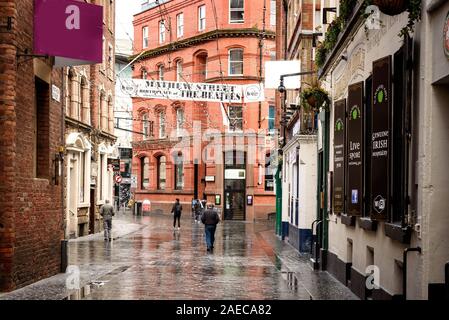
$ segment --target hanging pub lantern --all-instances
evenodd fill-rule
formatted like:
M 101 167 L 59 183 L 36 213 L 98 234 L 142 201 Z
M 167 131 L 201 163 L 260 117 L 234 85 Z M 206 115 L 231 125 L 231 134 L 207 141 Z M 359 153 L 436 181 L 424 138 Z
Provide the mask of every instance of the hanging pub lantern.
M 392 16 L 397 15 L 403 12 L 407 9 L 407 7 L 409 0 L 373 0 L 373 4 L 377 6 L 382 13 Z

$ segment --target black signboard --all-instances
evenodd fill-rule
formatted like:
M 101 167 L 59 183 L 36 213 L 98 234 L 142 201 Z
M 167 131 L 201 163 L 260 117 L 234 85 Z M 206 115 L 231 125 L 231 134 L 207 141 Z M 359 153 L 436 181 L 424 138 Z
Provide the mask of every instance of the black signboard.
M 344 213 L 345 207 L 345 142 L 346 120 L 346 99 L 335 101 L 334 106 L 334 162 L 333 185 L 333 210 L 334 214 L 339 214 Z
M 347 127 L 347 145 L 346 156 L 347 162 L 346 181 L 347 209 L 347 213 L 350 215 L 361 215 L 363 209 L 362 205 L 363 185 L 363 120 L 364 116 L 363 111 L 363 94 L 364 90 L 363 85 L 363 81 L 349 86 L 348 91 L 348 105 L 347 112 L 348 116 Z
M 375 219 L 387 219 L 390 205 L 389 196 L 390 166 L 389 166 L 391 147 L 391 60 L 391 56 L 389 56 L 373 62 L 372 88 L 373 92 L 372 99 L 373 99 L 372 110 L 372 135 L 371 140 L 372 144 L 371 163 L 371 216 Z
M 115 172 L 120 172 L 120 159 L 112 159 L 108 158 L 108 167 L 109 167 Z

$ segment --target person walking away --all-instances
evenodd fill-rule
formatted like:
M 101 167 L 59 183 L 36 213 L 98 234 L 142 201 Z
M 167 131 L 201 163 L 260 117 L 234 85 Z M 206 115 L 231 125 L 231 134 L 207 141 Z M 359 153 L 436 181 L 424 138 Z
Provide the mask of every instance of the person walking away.
M 176 201 L 173 206 L 171 213 L 173 213 L 174 217 L 173 226 L 174 229 L 176 229 L 176 220 L 178 223 L 178 230 L 180 230 L 180 221 L 182 210 L 182 206 L 180 203 L 179 199 L 176 199 Z
M 109 200 L 105 200 L 105 204 L 101 206 L 100 210 L 100 214 L 103 218 L 104 228 L 104 240 L 107 241 L 111 241 L 112 239 L 111 228 L 112 230 L 112 218 L 115 214 L 115 211 L 113 206 L 111 205 Z
M 212 252 L 214 247 L 215 235 L 216 227 L 220 220 L 217 210 L 214 209 L 214 205 L 209 203 L 208 205 L 207 203 L 207 208 L 203 213 L 201 219 L 202 222 L 205 226 L 205 234 L 206 238 L 207 252 Z
M 196 223 L 200 223 L 200 217 L 202 209 L 202 206 L 200 201 L 198 199 L 195 204 L 194 210 L 195 212 L 195 221 Z

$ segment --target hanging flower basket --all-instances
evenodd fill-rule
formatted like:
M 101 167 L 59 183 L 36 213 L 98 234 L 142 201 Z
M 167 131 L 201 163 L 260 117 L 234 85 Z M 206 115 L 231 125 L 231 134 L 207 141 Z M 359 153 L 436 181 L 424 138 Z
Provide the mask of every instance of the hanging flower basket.
M 319 87 L 314 87 L 303 90 L 300 97 L 301 99 L 301 106 L 307 111 L 319 112 L 321 107 L 322 108 L 327 111 L 329 107 L 330 101 L 328 94 L 325 90 Z
M 410 0 L 373 0 L 373 4 L 377 6 L 382 13 L 392 16 L 397 15 L 407 10 L 408 2 Z

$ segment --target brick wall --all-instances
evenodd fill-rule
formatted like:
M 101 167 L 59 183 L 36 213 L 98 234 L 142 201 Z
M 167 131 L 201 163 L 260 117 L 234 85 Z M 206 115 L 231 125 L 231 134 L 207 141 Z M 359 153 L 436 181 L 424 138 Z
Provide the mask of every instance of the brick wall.
M 60 269 L 61 257 L 61 241 L 63 234 L 62 185 L 56 186 L 52 178 L 55 170 L 53 158 L 62 142 L 62 104 L 53 100 L 49 101 L 48 108 L 50 112 L 41 115 L 44 136 L 49 137 L 42 141 L 45 146 L 39 164 L 46 173 L 46 179 L 36 179 L 35 156 L 35 141 L 36 135 L 35 120 L 35 61 L 25 57 L 16 58 L 15 44 L 19 53 L 32 52 L 33 44 L 33 2 L 28 0 L 18 0 L 14 1 L 1 1 L 0 6 L 0 20 L 5 22 L 5 17 L 10 16 L 14 18 L 13 30 L 0 33 L 0 164 L 0 205 L 2 209 L 0 213 L 0 291 L 9 291 L 58 273 Z M 62 69 L 56 69 L 48 73 L 50 89 L 52 84 L 62 89 Z M 50 70 L 48 62 L 41 60 L 41 64 Z M 20 11 L 20 19 L 16 13 Z

